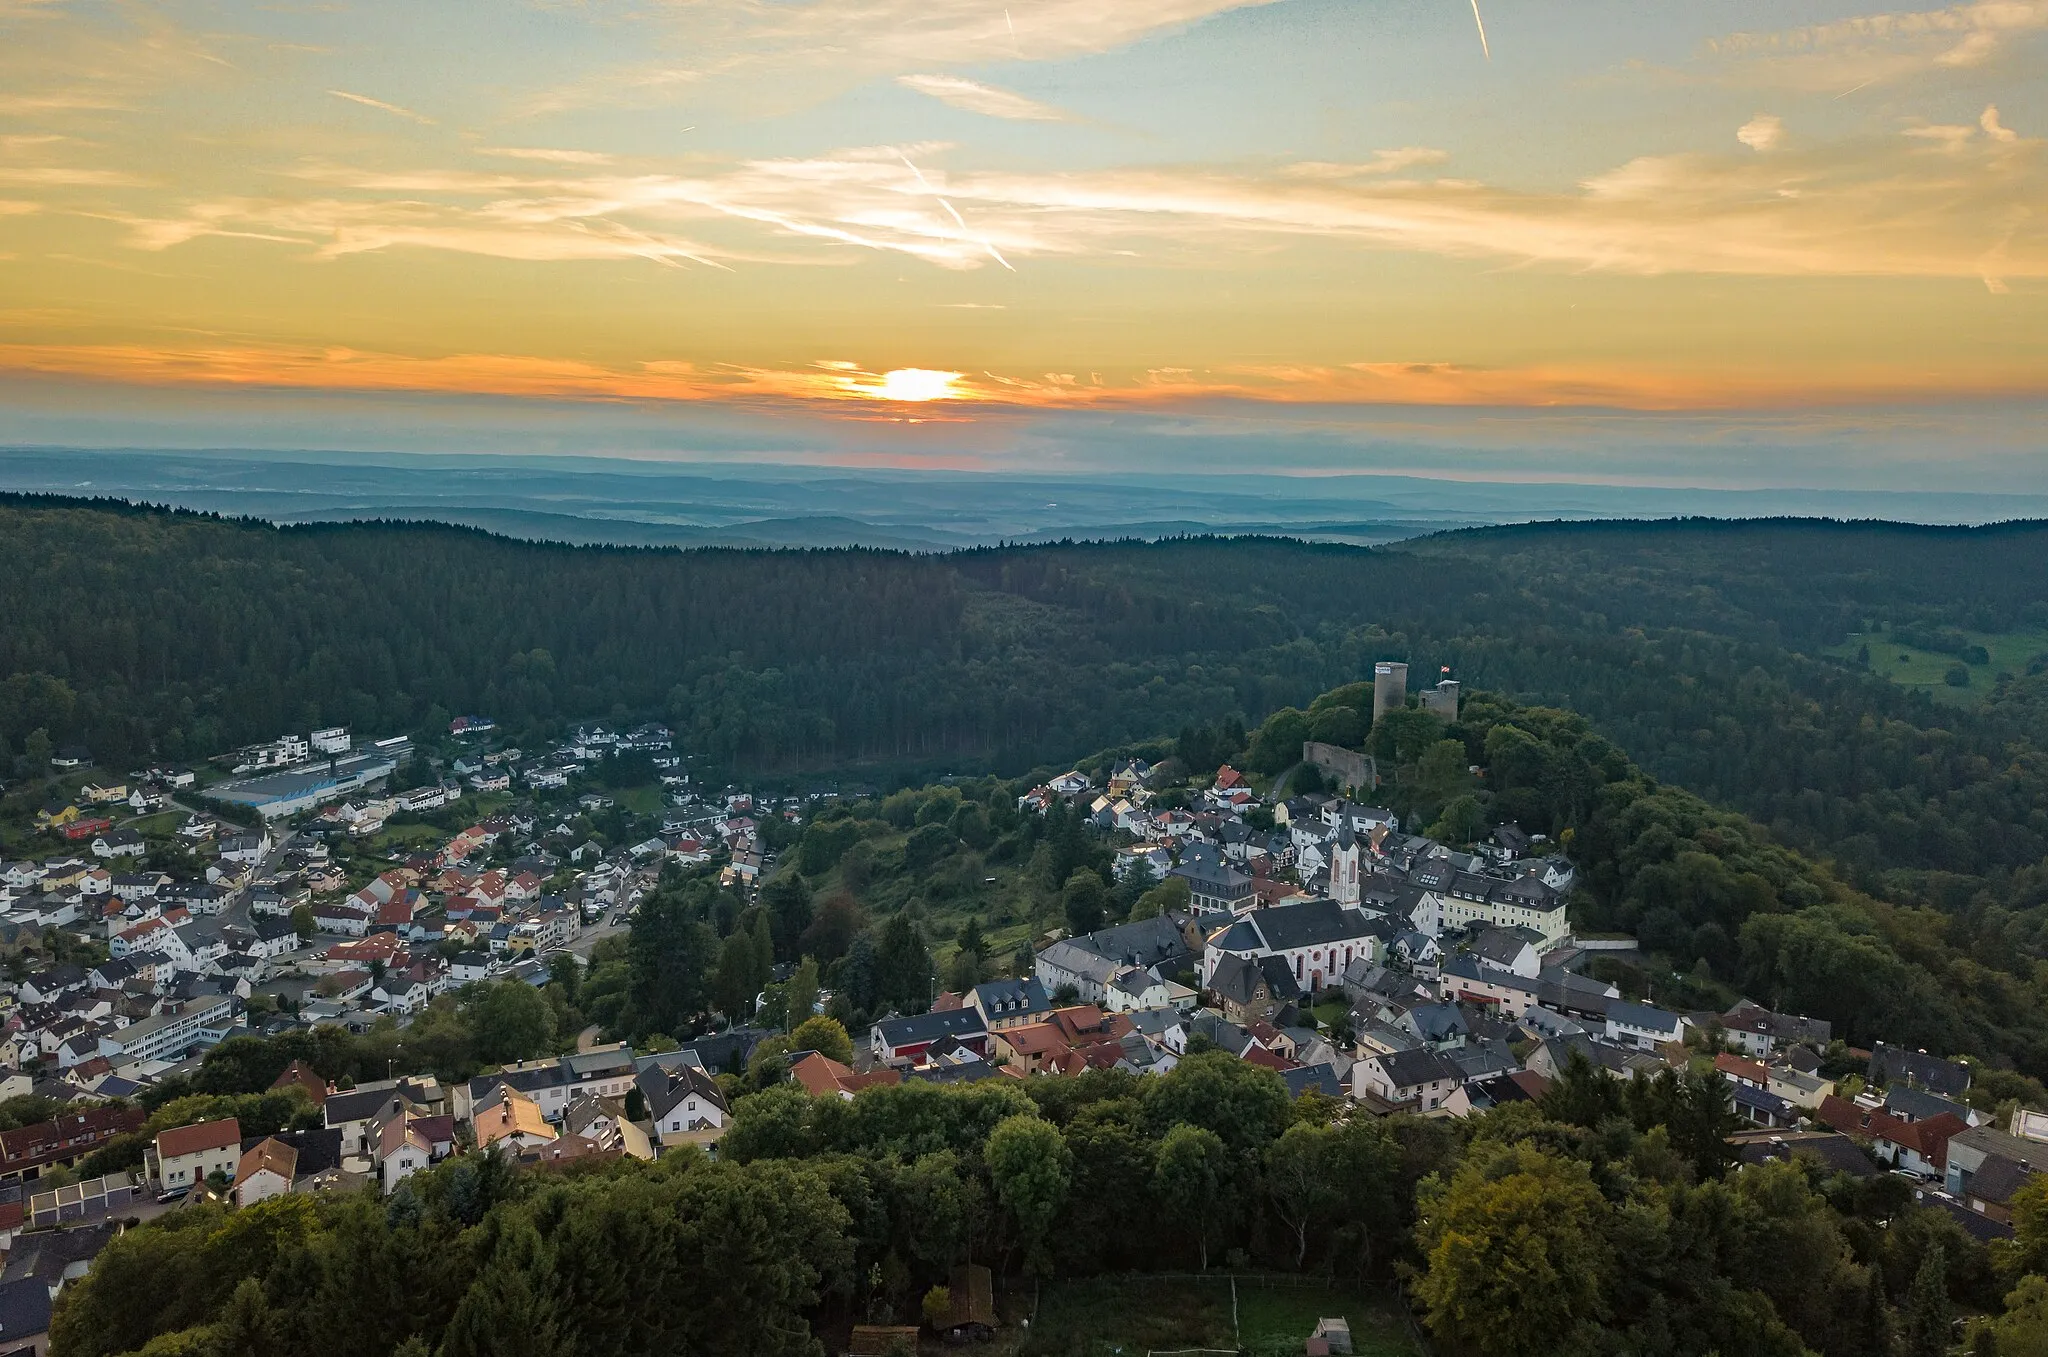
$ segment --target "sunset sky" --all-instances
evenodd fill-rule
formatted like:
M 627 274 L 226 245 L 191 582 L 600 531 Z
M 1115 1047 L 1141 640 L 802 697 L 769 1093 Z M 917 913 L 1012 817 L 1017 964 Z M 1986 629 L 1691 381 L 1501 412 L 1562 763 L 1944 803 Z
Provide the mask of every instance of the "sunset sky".
M 702 458 L 1114 469 L 1295 469 L 1739 483 L 2048 488 L 2048 0 L 2000 0 L 1885 14 L 1849 4 L 1460 0 L 519 0 L 154 0 L 0 0 L 0 442 L 591 451 Z

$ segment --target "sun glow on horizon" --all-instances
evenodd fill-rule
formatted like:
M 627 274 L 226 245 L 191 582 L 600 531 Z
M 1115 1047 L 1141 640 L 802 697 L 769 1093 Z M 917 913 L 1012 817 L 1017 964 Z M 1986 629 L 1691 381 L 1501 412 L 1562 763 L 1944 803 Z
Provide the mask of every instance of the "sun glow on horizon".
M 863 392 L 877 399 L 910 402 L 920 402 L 957 398 L 963 393 L 955 390 L 955 383 L 965 374 L 961 372 L 913 368 L 890 370 L 883 374 L 878 384 L 859 387 Z

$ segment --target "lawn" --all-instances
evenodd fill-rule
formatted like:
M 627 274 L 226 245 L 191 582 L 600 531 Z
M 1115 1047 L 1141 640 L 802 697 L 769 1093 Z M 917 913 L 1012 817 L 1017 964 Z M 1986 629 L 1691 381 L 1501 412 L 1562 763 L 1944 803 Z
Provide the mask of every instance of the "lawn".
M 1990 658 L 1987 664 L 1969 666 L 1971 681 L 1967 688 L 1949 687 L 1944 677 L 1958 657 L 1905 646 L 1886 633 L 1853 634 L 1844 643 L 1825 649 L 1827 655 L 1854 661 L 1864 645 L 1869 647 L 1870 672 L 1905 687 L 1925 690 L 1938 702 L 1964 707 L 1980 705 L 1990 693 L 1999 673 L 2025 674 L 2029 660 L 2048 651 L 2048 631 L 2029 630 L 2004 633 L 1965 632 L 1968 641 L 1984 646 Z
M 609 789 L 606 794 L 612 795 L 618 805 L 637 815 L 652 817 L 661 816 L 664 807 L 663 790 L 657 783 L 623 789 Z
M 1256 1357 L 1298 1354 L 1321 1316 L 1342 1317 L 1349 1321 L 1358 1357 L 1418 1357 L 1396 1299 L 1382 1290 L 1345 1287 L 1267 1285 L 1247 1278 L 1236 1283 L 1237 1328 L 1233 1331 L 1231 1282 L 1225 1276 L 1210 1280 L 1168 1280 L 1133 1277 L 1057 1284 L 1046 1289 L 1031 1328 L 1007 1327 L 997 1349 L 1024 1357 L 1139 1357 L 1148 1352 L 1202 1348 L 1245 1351 Z
M 187 818 L 184 812 L 172 810 L 128 820 L 124 823 L 148 839 L 162 839 L 172 837 Z
M 405 823 L 387 826 L 363 842 L 360 849 L 365 853 L 391 855 L 407 853 L 413 850 L 439 846 L 451 836 L 447 832 L 431 824 L 419 823 Z

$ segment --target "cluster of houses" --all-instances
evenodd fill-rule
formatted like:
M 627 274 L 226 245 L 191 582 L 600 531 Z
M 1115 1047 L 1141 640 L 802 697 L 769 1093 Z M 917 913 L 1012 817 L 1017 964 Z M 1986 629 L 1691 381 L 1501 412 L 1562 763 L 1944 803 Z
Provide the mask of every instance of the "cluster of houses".
M 1983 1238 L 2008 1230 L 2011 1194 L 2048 1143 L 2048 1114 L 2020 1113 L 2002 1130 L 1961 1100 L 1970 1080 L 1967 1066 L 1883 1045 L 1845 1057 L 1864 1063 L 1858 1086 L 1843 1092 L 1821 1069 L 1833 1041 L 1828 1023 L 1743 1002 L 1726 1013 L 1680 1013 L 1624 998 L 1616 987 L 1582 973 L 1594 955 L 1633 952 L 1631 940 L 1575 940 L 1566 917 L 1573 866 L 1512 825 L 1469 852 L 1402 831 L 1393 813 L 1324 794 L 1296 796 L 1272 807 L 1272 831 L 1246 824 L 1249 788 L 1227 767 L 1196 810 L 1151 810 L 1144 764 L 1121 764 L 1101 791 L 1077 771 L 1034 789 L 1020 804 L 1043 811 L 1064 800 L 1121 840 L 1118 870 L 1185 880 L 1190 906 L 1041 945 L 1031 975 L 941 997 L 927 1014 L 885 1017 L 870 1029 L 858 1072 L 811 1055 L 795 1071 L 811 1092 L 848 1094 L 877 1080 L 1060 1076 L 1098 1067 L 1164 1074 L 1196 1043 L 1276 1070 L 1297 1094 L 1314 1088 L 1372 1113 L 1461 1117 L 1508 1102 L 1535 1100 L 1577 1060 L 1620 1080 L 1711 1064 L 1741 1125 L 1745 1158 L 1817 1152 L 1859 1172 L 1910 1175 L 1922 1200 L 1949 1210 Z
M 664 725 L 646 724 L 629 731 L 615 731 L 600 723 L 578 726 L 552 748 L 542 752 L 529 752 L 513 747 L 482 750 L 459 756 L 451 770 L 473 790 L 486 793 L 508 791 L 516 785 L 533 791 L 558 790 L 567 787 L 571 778 L 611 756 L 633 753 L 648 753 L 665 786 L 678 789 L 687 785 L 680 756 L 672 752 L 673 736 Z M 473 738 L 485 736 L 495 729 L 494 721 L 468 716 L 451 725 L 451 734 Z
M 562 1056 L 525 1062 L 448 1087 L 430 1075 L 411 1075 L 340 1088 L 297 1061 L 278 1076 L 274 1089 L 299 1088 L 321 1115 L 322 1127 L 263 1136 L 245 1135 L 236 1120 L 227 1119 L 163 1130 L 145 1153 L 147 1183 L 167 1199 L 195 1192 L 227 1197 L 242 1206 L 285 1193 L 375 1188 L 389 1196 L 408 1177 L 459 1152 L 482 1149 L 517 1163 L 547 1167 L 584 1159 L 653 1158 L 667 1149 L 715 1143 L 730 1116 L 728 1102 L 704 1063 L 731 1043 L 714 1038 L 710 1045 L 644 1055 L 623 1044 L 599 1046 Z

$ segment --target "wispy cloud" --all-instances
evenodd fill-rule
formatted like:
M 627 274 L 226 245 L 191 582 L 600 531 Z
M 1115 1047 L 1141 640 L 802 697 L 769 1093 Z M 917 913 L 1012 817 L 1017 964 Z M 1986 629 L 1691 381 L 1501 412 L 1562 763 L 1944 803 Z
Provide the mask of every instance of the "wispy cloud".
M 1450 159 L 1447 151 L 1424 147 L 1404 147 L 1377 151 L 1370 160 L 1362 162 L 1328 162 L 1320 161 L 1298 162 L 1285 168 L 1284 173 L 1297 178 L 1338 180 L 1362 176 L 1396 174 L 1408 169 L 1442 163 Z
M 150 181 L 122 171 L 56 166 L 0 166 L 0 183 L 56 187 L 129 187 L 142 185 Z
M 1008 7 L 985 0 L 842 0 L 813 4 L 704 4 L 689 0 L 663 0 L 640 11 L 661 34 L 656 45 L 689 55 L 685 58 L 658 58 L 577 78 L 528 100 L 525 112 L 545 113 L 586 106 L 646 104 L 713 81 L 750 103 L 786 107 L 815 102 L 864 81 L 942 65 L 1003 61 L 1057 60 L 1102 53 L 1236 9 L 1264 6 L 1278 0 L 1042 0 Z
M 655 258 L 737 262 L 751 247 L 713 244 L 739 226 L 814 248 L 782 257 L 829 264 L 849 250 L 898 253 L 957 270 L 1020 257 L 1107 256 L 1155 245 L 1226 251 L 1262 238 L 1324 239 L 1428 254 L 1639 274 L 1683 272 L 1767 276 L 1981 277 L 1980 259 L 2014 209 L 2038 200 L 2045 187 L 2042 141 L 2011 136 L 1980 126 L 1910 128 L 1906 136 L 1796 149 L 1778 145 L 1771 156 L 1680 155 L 1636 158 L 1567 191 L 1513 190 L 1465 180 L 1415 181 L 1277 171 L 1267 176 L 1149 168 L 1067 173 L 945 172 L 929 163 L 943 148 L 907 148 L 921 157 L 907 169 L 899 147 L 858 148 L 810 158 L 755 160 L 689 175 L 396 173 L 324 166 L 301 171 L 334 197 L 217 200 L 135 224 L 135 243 L 155 249 L 230 230 L 294 236 L 329 256 L 410 245 L 530 259 Z M 2048 277 L 2048 223 L 2027 217 L 2005 239 L 2005 277 Z M 1930 139 L 1948 152 L 1930 161 L 1919 143 Z M 1958 156 L 1973 169 L 1960 178 L 1951 165 Z
M 613 156 L 596 151 L 525 147 L 492 147 L 479 149 L 478 154 L 530 161 L 574 165 L 606 165 L 612 162 Z
M 1907 77 L 1924 71 L 1980 66 L 1999 54 L 2013 39 L 2048 29 L 2048 0 L 1978 0 L 1945 8 L 1913 12 L 1869 14 L 1786 30 L 1736 33 L 1708 43 L 1708 55 L 1726 63 L 1725 72 L 1745 83 L 1771 84 L 1812 91 L 1834 91 Z
M 425 125 L 434 125 L 435 119 L 404 107 L 357 93 L 339 89 L 328 89 L 327 93 L 334 97 L 378 110 Z
M 955 76 L 930 74 L 907 74 L 896 77 L 898 84 L 962 110 L 996 118 L 1027 121 L 1066 121 L 1070 117 L 1063 110 L 1041 103 L 1019 94 Z

